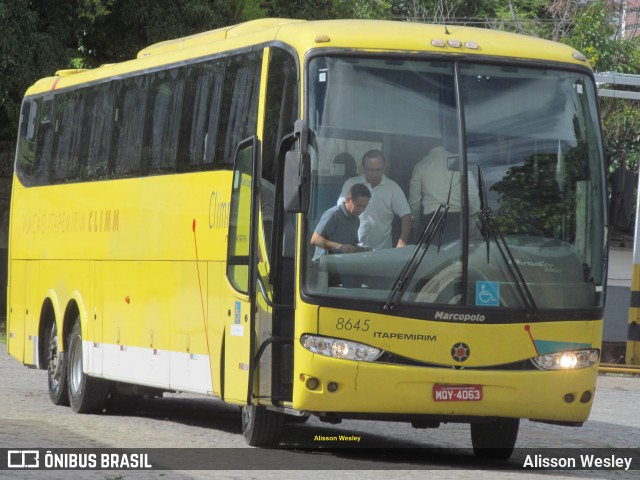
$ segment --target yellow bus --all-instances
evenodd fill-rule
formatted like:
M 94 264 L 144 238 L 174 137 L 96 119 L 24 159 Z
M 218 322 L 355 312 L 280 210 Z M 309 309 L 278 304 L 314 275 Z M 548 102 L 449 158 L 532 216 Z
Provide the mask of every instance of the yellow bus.
M 165 391 L 197 392 L 242 406 L 242 430 L 249 445 L 270 446 L 283 442 L 284 421 L 313 415 L 332 423 L 351 418 L 408 422 L 417 428 L 433 428 L 450 421 L 471 424 L 471 444 L 478 456 L 508 458 L 515 446 L 521 418 L 577 427 L 587 420 L 593 402 L 601 344 L 606 267 L 606 194 L 603 153 L 594 76 L 583 55 L 564 45 L 502 32 L 461 27 L 377 21 L 263 19 L 149 46 L 133 60 L 85 71 L 60 71 L 28 88 L 22 107 L 10 217 L 8 303 L 8 352 L 20 362 L 47 371 L 50 400 L 80 413 L 110 410 Z M 345 183 L 355 176 L 373 190 L 368 218 L 362 215 L 358 226 L 384 229 L 390 248 L 361 248 L 355 253 L 328 252 L 316 259 L 310 240 L 326 210 L 339 211 Z M 435 158 L 434 171 L 425 177 L 444 195 L 431 212 L 426 192 L 415 201 L 418 167 Z M 384 156 L 383 167 L 366 169 L 371 150 Z M 379 184 L 366 175 L 377 169 Z M 393 195 L 377 188 L 393 186 Z

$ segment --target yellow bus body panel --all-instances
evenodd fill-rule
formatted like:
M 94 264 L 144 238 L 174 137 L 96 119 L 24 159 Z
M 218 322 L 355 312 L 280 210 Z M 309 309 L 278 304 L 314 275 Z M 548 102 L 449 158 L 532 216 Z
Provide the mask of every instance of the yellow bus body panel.
M 296 361 L 300 373 L 295 380 L 293 408 L 315 412 L 347 412 L 465 416 L 494 416 L 570 422 L 585 422 L 591 410 L 592 400 L 582 404 L 580 397 L 588 391 L 593 399 L 598 371 L 596 367 L 572 371 L 545 372 L 539 371 L 482 371 L 413 367 L 340 360 L 313 354 L 300 347 L 296 348 Z M 482 385 L 481 401 L 434 401 L 433 390 L 435 384 L 456 385 Z M 314 390 L 307 388 L 304 382 L 310 377 L 320 380 L 320 386 Z M 337 383 L 337 390 L 331 393 L 326 386 L 331 382 Z M 564 400 L 567 394 L 573 394 L 571 403 Z
M 601 348 L 602 321 L 585 321 L 475 325 L 411 320 L 367 313 L 320 308 L 317 322 L 312 318 L 317 309 L 309 306 L 300 317 L 296 329 L 298 338 L 307 333 L 361 342 L 416 362 L 424 362 L 424 366 L 362 362 L 332 358 L 309 352 L 297 341 L 294 346 L 296 371 L 294 391 L 293 408 L 301 410 L 331 412 L 380 412 L 402 414 L 468 415 L 518 417 L 554 421 L 584 422 L 589 417 L 597 374 L 597 367 L 568 371 L 508 370 L 508 364 L 525 361 L 539 354 L 537 349 L 546 342 L 554 342 L 566 349 Z M 481 401 L 434 401 L 433 388 L 435 384 L 460 385 L 482 385 L 483 397 Z M 452 347 L 462 341 L 469 347 L 469 357 L 462 364 L 452 358 Z M 312 391 L 304 384 L 309 377 L 317 378 L 321 385 Z M 347 331 L 343 326 L 348 319 L 360 328 Z M 330 392 L 327 386 L 331 381 L 338 385 L 336 392 Z M 590 401 L 579 401 L 586 391 Z
M 64 317 L 71 301 L 79 307 L 84 344 L 89 348 L 88 369 L 92 374 L 161 387 L 169 386 L 169 352 L 179 352 L 192 359 L 209 358 L 219 369 L 224 316 L 214 314 L 215 302 L 209 300 L 210 294 L 217 297 L 233 290 L 225 278 L 226 242 L 231 181 L 231 171 L 212 172 L 41 187 L 25 188 L 15 178 L 13 196 L 8 336 L 9 353 L 26 364 L 38 365 L 37 340 L 42 335 L 40 318 L 45 301 L 51 303 L 60 332 L 76 319 Z M 107 349 L 123 353 L 137 348 L 148 361 L 136 372 L 137 362 L 107 361 Z M 145 378 L 148 371 L 157 371 L 159 378 Z

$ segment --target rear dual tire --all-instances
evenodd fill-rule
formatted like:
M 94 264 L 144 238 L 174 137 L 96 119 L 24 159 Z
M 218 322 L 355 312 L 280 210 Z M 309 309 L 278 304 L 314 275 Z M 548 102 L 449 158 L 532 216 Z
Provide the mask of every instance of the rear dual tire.
M 67 372 L 66 353 L 60 351 L 62 337 L 58 335 L 56 322 L 52 326 L 47 332 L 45 338 L 45 343 L 47 350 L 47 369 L 48 391 L 50 399 L 55 405 L 68 406 L 69 402 L 67 380 Z
M 77 318 L 72 329 L 68 344 L 68 350 L 66 358 L 67 368 L 67 376 L 68 396 L 70 405 L 73 411 L 77 413 L 96 413 L 100 412 L 104 409 L 109 395 L 110 385 L 108 381 L 86 375 L 83 370 L 83 353 L 82 336 L 79 317 Z

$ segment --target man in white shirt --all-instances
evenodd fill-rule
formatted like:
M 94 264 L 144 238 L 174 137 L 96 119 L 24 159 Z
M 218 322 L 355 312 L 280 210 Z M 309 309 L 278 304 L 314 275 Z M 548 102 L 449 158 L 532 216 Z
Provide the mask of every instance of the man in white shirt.
M 445 227 L 444 240 L 449 241 L 459 239 L 461 235 L 460 225 L 461 219 L 461 180 L 459 170 L 449 169 L 448 158 L 452 155 L 441 146 L 437 146 L 430 151 L 428 155 L 415 165 L 410 183 L 409 202 L 413 219 L 413 225 L 419 228 L 424 228 L 433 214 L 441 204 L 449 206 Z M 478 189 L 474 177 L 469 173 L 468 182 L 470 215 L 480 210 Z
M 397 214 L 401 220 L 401 232 L 396 247 L 402 247 L 406 246 L 411 230 L 411 210 L 404 194 L 398 184 L 384 175 L 385 159 L 383 154 L 378 150 L 371 150 L 364 154 L 362 161 L 363 175 L 351 178 L 345 182 L 338 203 L 343 203 L 351 187 L 357 183 L 363 183 L 370 189 L 372 196 L 366 208 L 360 217 L 359 239 L 361 244 L 375 250 L 393 248 L 391 235 L 393 218 Z

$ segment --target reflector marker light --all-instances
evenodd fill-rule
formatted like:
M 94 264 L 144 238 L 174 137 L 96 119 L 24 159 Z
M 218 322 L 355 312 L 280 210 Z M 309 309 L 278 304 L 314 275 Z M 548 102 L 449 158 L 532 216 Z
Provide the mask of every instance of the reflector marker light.
M 572 56 L 573 56 L 574 59 L 585 62 L 587 61 L 587 59 L 582 53 L 578 52 L 573 52 Z
M 477 50 L 480 48 L 478 43 L 474 41 L 465 41 L 463 45 L 463 41 L 453 39 L 445 41 L 441 39 L 431 39 L 431 46 L 436 47 L 446 47 L 447 45 L 453 48 L 459 48 L 463 47 L 470 49 Z

